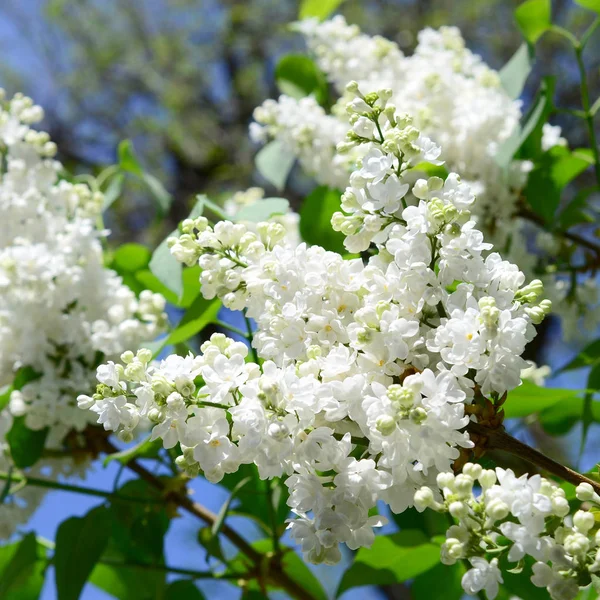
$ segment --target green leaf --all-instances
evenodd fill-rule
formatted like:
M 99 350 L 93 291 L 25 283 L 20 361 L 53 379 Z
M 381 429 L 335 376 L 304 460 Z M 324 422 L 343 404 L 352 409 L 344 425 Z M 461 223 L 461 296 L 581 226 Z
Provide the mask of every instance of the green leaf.
M 218 536 L 229 511 L 232 502 L 238 493 L 244 486 L 250 482 L 252 478 L 249 476 L 240 481 L 235 485 L 226 501 L 222 506 L 211 528 L 211 533 L 213 537 Z
M 104 192 L 104 200 L 103 211 L 107 210 L 120 196 L 122 192 L 123 185 L 125 177 L 123 173 L 116 173 L 111 179 L 109 184 Z
M 211 212 L 221 220 L 231 220 L 230 216 L 226 214 L 223 208 L 209 199 L 206 195 L 196 195 L 197 201 L 188 218 L 195 218 L 202 215 L 207 208 L 209 212 Z
M 534 45 L 540 37 L 551 27 L 551 0 L 527 0 L 517 7 L 514 14 L 519 28 L 526 40 Z
M 435 165 L 431 163 L 427 162 L 422 162 L 407 170 L 408 171 L 416 173 L 420 172 L 424 173 L 427 177 L 431 177 L 435 176 L 439 177 L 445 181 L 448 176 L 448 171 L 445 165 Z
M 0 547 L 0 597 L 4 600 L 38 600 L 44 582 L 43 571 L 45 564 L 40 558 L 44 556 L 44 549 L 39 547 L 34 533 L 29 533 L 19 542 L 9 545 Z
M 285 522 L 289 514 L 289 508 L 287 504 L 287 487 L 277 480 L 261 480 L 255 465 L 242 465 L 237 472 L 225 475 L 219 484 L 231 491 L 243 480 L 250 477 L 250 481 L 237 491 L 235 503 L 230 509 L 230 514 L 241 515 L 252 519 L 267 533 L 271 534 L 272 522 L 271 511 L 269 505 L 269 486 L 271 486 L 275 515 L 277 534 L 281 535 L 285 529 Z
M 20 468 L 26 468 L 34 465 L 41 456 L 44 448 L 49 429 L 35 430 L 30 429 L 25 425 L 25 416 L 19 416 L 14 419 L 12 427 L 5 437 L 10 447 L 10 453 L 15 465 Z
M 120 553 L 124 555 L 128 560 L 153 564 L 163 564 L 164 537 L 168 529 L 170 521 L 165 508 L 164 496 L 144 480 L 136 479 L 127 482 L 119 489 L 120 495 L 148 500 L 148 504 L 123 500 L 116 497 L 112 499 L 110 511 L 112 518 L 112 536 Z M 164 500 L 161 504 L 158 500 Z
M 143 170 L 134 152 L 132 142 L 127 139 L 120 142 L 118 148 L 118 160 L 120 168 L 125 171 L 140 177 L 143 175 Z
M 165 591 L 164 600 L 203 600 L 205 597 L 192 580 L 181 579 L 173 582 L 169 585 Z
M 167 213 L 172 201 L 172 196 L 165 188 L 159 179 L 149 173 L 143 172 L 142 179 L 146 184 L 153 196 L 162 214 L 166 214 Z
M 565 230 L 575 225 L 582 223 L 591 223 L 595 222 L 595 216 L 585 210 L 589 207 L 587 201 L 591 194 L 598 190 L 597 186 L 593 186 L 579 191 L 572 200 L 559 214 L 557 220 L 557 224 L 560 229 Z
M 197 538 L 199 543 L 206 551 L 206 563 L 209 564 L 210 557 L 215 557 L 224 564 L 228 562 L 224 555 L 219 538 L 213 535 L 210 527 L 203 527 L 198 532 Z
M 258 152 L 255 159 L 256 167 L 260 175 L 279 190 L 283 190 L 290 172 L 295 161 L 295 157 L 285 145 L 278 141 L 271 141 Z
M 432 568 L 416 577 L 411 587 L 411 597 L 414 600 L 431 600 L 439 596 L 442 589 L 443 591 L 443 600 L 459 600 L 463 597 L 464 593 L 461 583 L 462 577 L 465 573 L 465 569 L 463 564 L 459 562 L 451 566 L 444 565 L 439 563 Z
M 286 575 L 300 588 L 306 592 L 309 596 L 315 600 L 327 600 L 327 596 L 318 580 L 313 574 L 298 554 L 289 548 L 283 548 L 284 553 L 281 559 L 281 568 Z M 230 572 L 243 573 L 248 571 L 248 562 L 243 554 L 238 554 L 229 564 Z M 263 539 L 251 544 L 255 549 L 264 554 L 273 553 L 273 545 L 271 539 Z M 251 592 L 258 591 L 262 591 L 256 581 L 256 575 L 253 575 L 252 579 L 249 583 L 248 588 Z
M 19 390 L 23 388 L 26 384 L 41 378 L 42 374 L 36 371 L 30 366 L 24 366 L 19 369 L 15 375 L 13 382 L 13 387 L 15 390 Z
M 430 569 L 439 562 L 439 547 L 430 541 L 422 531 L 410 529 L 401 531 L 391 535 L 377 536 L 370 549 L 361 548 L 356 555 L 354 562 L 344 574 L 337 592 L 337 597 L 350 588 L 367 585 L 388 585 L 412 579 Z
M 154 252 L 149 263 L 150 270 L 163 285 L 174 293 L 176 297 L 181 297 L 183 293 L 182 273 L 183 269 L 182 263 L 178 261 L 172 256 L 167 243 L 169 237 L 178 237 L 179 231 L 175 230 L 164 239 Z
M 413 507 L 406 510 L 398 514 L 392 513 L 392 518 L 401 530 L 408 529 L 417 529 L 424 532 L 430 537 L 437 535 L 444 534 L 448 528 L 448 521 L 446 515 L 431 510 L 427 510 L 420 513 Z
M 521 418 L 544 410 L 552 406 L 561 401 L 570 402 L 577 398 L 577 391 L 568 389 L 551 388 L 541 387 L 529 381 L 523 381 L 522 385 L 508 393 L 508 397 L 503 407 L 506 418 Z
M 206 300 L 200 294 L 188 309 L 177 327 L 173 330 L 165 341 L 163 345 L 174 345 L 186 341 L 201 331 L 208 325 L 216 320 L 219 311 L 221 307 L 221 303 L 220 299 Z
M 120 600 L 155 600 L 162 597 L 165 586 L 165 572 L 161 570 L 140 569 L 134 566 L 123 566 L 127 563 L 139 563 L 164 566 L 163 550 L 165 533 L 168 529 L 169 521 L 164 504 L 156 501 L 164 500 L 160 492 L 142 480 L 132 480 L 123 485 L 119 491 L 124 495 L 142 498 L 148 500 L 148 504 L 128 502 L 113 498 L 111 502 L 109 528 L 111 535 L 108 545 L 102 559 L 115 564 L 97 564 L 90 578 L 92 583 Z
M 546 77 L 542 82 L 535 102 L 524 120 L 524 124 L 516 129 L 513 133 L 500 147 L 495 157 L 496 162 L 505 169 L 510 163 L 517 152 L 521 149 L 523 154 L 522 158 L 537 158 L 542 152 L 541 147 L 542 131 L 543 125 L 547 120 L 553 108 L 553 98 L 555 83 L 554 78 Z
M 500 80 L 503 88 L 511 99 L 515 99 L 519 98 L 522 92 L 528 77 L 531 71 L 534 59 L 532 51 L 528 44 L 523 43 L 511 58 L 499 72 Z
M 110 519 L 108 509 L 104 507 L 98 507 L 93 509 L 82 518 L 76 517 L 69 518 L 59 526 L 56 537 L 56 546 L 53 560 L 55 568 L 55 577 L 58 600 L 77 600 L 87 580 L 106 547 L 110 537 Z
M 545 431 L 552 435 L 564 435 L 577 423 L 581 420 L 583 414 L 585 403 L 584 399 L 579 397 L 575 397 L 566 402 L 561 402 L 557 403 L 540 413 L 539 418 L 541 424 Z M 600 402 L 592 402 L 589 408 L 593 422 L 600 423 Z
M 146 184 L 153 196 L 162 214 L 166 213 L 172 201 L 172 197 L 156 177 L 144 171 L 135 155 L 133 146 L 130 140 L 123 140 L 118 147 L 118 153 L 119 165 L 122 170 L 138 177 Z
M 274 215 L 286 214 L 289 210 L 289 201 L 282 198 L 265 198 L 254 203 L 248 206 L 245 206 L 238 211 L 235 217 L 236 221 L 240 221 L 261 222 L 269 220 Z
M 344 0 L 302 0 L 300 7 L 299 16 L 300 19 L 315 17 L 321 20 L 324 20 L 342 4 Z
M 560 203 L 562 193 L 567 184 L 588 168 L 589 162 L 584 158 L 571 153 L 565 147 L 556 147 L 540 156 L 539 161 L 529 175 L 524 194 L 528 203 L 534 212 L 543 218 L 548 225 L 554 221 L 556 211 Z
M 283 572 L 299 587 L 303 589 L 315 600 L 327 600 L 327 595 L 318 579 L 313 574 L 303 560 L 291 549 L 286 551 L 281 562 Z
M 325 186 L 319 186 L 312 191 L 303 203 L 300 212 L 300 233 L 304 241 L 312 245 L 319 245 L 328 250 L 342 254 L 346 252 L 343 244 L 344 238 L 343 233 L 332 230 L 331 221 L 332 215 L 340 210 L 341 194 L 339 190 L 329 188 Z
M 132 243 L 128 243 L 121 246 L 114 252 L 111 267 L 120 272 L 136 272 L 147 267 L 151 258 L 151 254 L 150 250 L 141 244 Z
M 177 300 L 173 302 L 173 296 L 177 299 L 182 299 L 187 291 L 187 284 L 184 291 L 184 283 L 187 283 L 185 279 L 183 265 L 172 256 L 167 242 L 169 237 L 178 237 L 180 233 L 179 230 L 173 230 L 161 243 L 155 250 L 149 263 L 149 267 L 151 272 L 162 286 L 164 286 L 163 291 L 156 289 L 155 291 L 162 293 L 168 300 L 174 304 L 182 306 Z M 206 196 L 199 194 L 196 198 L 196 202 L 187 218 L 195 218 L 202 215 L 205 207 L 220 211 L 220 208 L 210 202 Z M 199 274 L 196 277 L 196 288 L 198 293 L 200 287 L 198 282 Z M 171 299 L 164 294 L 165 289 L 171 292 Z M 142 279 L 148 280 L 148 276 L 142 276 Z M 195 272 L 199 272 L 199 267 L 197 267 Z M 199 294 L 195 293 L 194 299 Z M 190 268 L 185 271 L 191 271 Z M 148 289 L 154 289 L 149 286 Z M 191 300 L 187 305 L 191 304 Z M 194 277 L 192 274 L 192 281 Z
M 200 288 L 199 279 L 201 271 L 200 266 L 196 265 L 182 270 L 182 277 L 183 293 L 180 298 L 177 296 L 162 283 L 158 279 L 150 270 L 143 270 L 136 273 L 135 278 L 144 288 L 163 295 L 169 303 L 182 308 L 188 308 L 198 296 L 200 293 Z
M 312 59 L 303 55 L 286 55 L 280 59 L 275 70 L 275 78 L 278 86 L 281 92 L 291 97 L 299 99 L 308 96 L 312 94 L 319 104 L 325 104 L 328 97 L 328 88 L 326 78 Z
M 14 389 L 13 385 L 8 384 L 0 387 L 0 412 L 7 406 L 10 401 L 11 394 Z
M 527 555 L 524 560 L 524 571 L 527 575 L 511 573 L 509 570 L 515 564 L 508 562 L 505 555 L 501 558 L 499 566 L 504 580 L 502 587 L 509 592 L 513 596 L 529 600 L 548 600 L 549 595 L 546 589 L 534 586 L 530 578 L 531 570 L 532 566 L 536 561 Z
M 111 462 L 115 460 L 124 465 L 136 458 L 154 458 L 158 455 L 158 451 L 162 448 L 162 444 L 161 440 L 156 440 L 152 441 L 149 436 L 134 446 L 113 454 L 109 454 L 103 461 L 103 465 L 106 466 Z
M 575 0 L 575 3 L 583 7 L 593 11 L 599 14 L 600 14 L 600 0 Z

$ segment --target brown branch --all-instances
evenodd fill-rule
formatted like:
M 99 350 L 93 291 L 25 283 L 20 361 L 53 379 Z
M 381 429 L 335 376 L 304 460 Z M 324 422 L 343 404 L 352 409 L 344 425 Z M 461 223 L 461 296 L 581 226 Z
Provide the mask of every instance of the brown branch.
M 579 245 L 588 248 L 600 256 L 600 246 L 578 234 L 568 231 L 558 231 L 557 233 Z M 530 221 L 544 228 L 546 224 L 543 219 L 534 213 L 526 209 L 522 209 L 516 215 Z
M 600 483 L 593 480 L 557 462 L 543 454 L 539 451 L 525 444 L 507 433 L 502 429 L 492 429 L 471 421 L 467 427 L 468 431 L 484 438 L 487 448 L 501 450 L 514 455 L 576 486 L 582 483 L 587 483 L 591 485 L 596 492 L 600 494 Z
M 150 472 L 135 460 L 130 460 L 126 466 L 134 472 L 143 480 L 156 489 L 166 494 L 167 498 L 175 503 L 182 509 L 210 525 L 214 524 L 217 519 L 217 515 L 205 507 L 193 501 L 187 494 L 167 489 L 167 484 Z M 273 583 L 282 588 L 293 598 L 300 600 L 313 600 L 312 596 L 288 576 L 282 569 L 278 561 L 273 560 L 269 564 L 269 568 L 266 575 Z M 224 522 L 221 527 L 220 532 L 244 554 L 251 560 L 258 572 L 262 572 L 265 561 L 266 555 L 258 551 L 234 530 Z M 105 452 L 111 454 L 119 451 L 106 437 L 102 448 Z

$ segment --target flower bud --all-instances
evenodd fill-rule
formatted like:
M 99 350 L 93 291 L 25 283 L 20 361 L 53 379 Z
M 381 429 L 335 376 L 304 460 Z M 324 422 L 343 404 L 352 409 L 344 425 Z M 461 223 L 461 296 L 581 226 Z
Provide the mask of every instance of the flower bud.
M 509 512 L 509 508 L 507 504 L 500 499 L 496 498 L 486 505 L 486 512 L 490 518 L 494 521 L 502 520 L 507 516 Z
M 576 528 L 581 532 L 585 534 L 594 526 L 595 522 L 594 515 L 590 512 L 579 510 L 574 514 L 573 518 L 573 522 Z
M 378 417 L 376 423 L 376 428 L 382 435 L 386 436 L 390 435 L 395 431 L 396 427 L 396 422 L 394 418 L 388 415 L 383 415 Z
M 193 380 L 189 376 L 184 374 L 181 374 L 176 376 L 174 381 L 176 389 L 184 396 L 191 396 L 195 391 L 196 387 Z
M 118 438 L 125 443 L 129 443 L 133 440 L 133 436 L 132 432 L 126 429 L 120 431 L 117 435 Z
M 483 470 L 481 474 L 478 479 L 483 489 L 485 490 L 491 487 L 496 483 L 497 479 L 496 474 L 493 470 L 489 469 L 490 470 Z
M 77 397 L 77 402 L 78 408 L 85 410 L 87 410 L 92 407 L 95 403 L 95 401 L 92 397 L 85 395 L 82 394 Z
M 480 464 L 470 463 L 466 463 L 463 467 L 463 472 L 474 480 L 478 480 L 483 470 Z
M 415 492 L 414 499 L 414 503 L 415 507 L 418 512 L 423 512 L 427 508 L 431 507 L 435 503 L 433 492 L 429 487 L 423 487 Z
M 455 501 L 450 503 L 448 509 L 450 513 L 453 517 L 458 519 L 463 518 L 468 514 L 468 507 L 463 502 Z
M 427 411 L 421 407 L 416 407 L 410 411 L 409 416 L 412 422 L 418 425 L 422 424 L 426 420 L 428 416 Z
M 568 554 L 575 556 L 582 556 L 586 554 L 589 548 L 590 542 L 587 536 L 580 533 L 574 533 L 567 536 L 564 541 L 564 547 Z
M 137 356 L 138 360 L 144 364 L 148 363 L 152 358 L 153 353 L 152 352 L 152 351 L 146 348 L 142 348 L 137 351 Z
M 570 508 L 568 500 L 565 497 L 556 495 L 551 498 L 552 510 L 554 514 L 560 517 L 565 517 L 570 512 Z
M 128 350 L 122 353 L 120 358 L 123 363 L 128 364 L 134 359 L 134 355 L 132 351 Z
M 591 484 L 585 482 L 578 485 L 576 489 L 576 497 L 581 501 L 590 501 L 598 503 L 600 501 L 600 497 L 598 495 L 595 491 Z

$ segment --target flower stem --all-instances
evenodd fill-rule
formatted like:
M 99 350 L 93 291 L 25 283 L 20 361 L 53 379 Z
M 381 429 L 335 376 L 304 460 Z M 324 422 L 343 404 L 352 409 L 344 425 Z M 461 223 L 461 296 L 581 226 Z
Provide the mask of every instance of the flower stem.
M 256 350 L 253 345 L 253 333 L 250 320 L 247 316 L 245 309 L 243 314 L 247 330 L 247 334 L 246 336 L 249 341 L 251 355 L 252 353 L 253 361 L 257 364 L 259 364 L 259 358 Z

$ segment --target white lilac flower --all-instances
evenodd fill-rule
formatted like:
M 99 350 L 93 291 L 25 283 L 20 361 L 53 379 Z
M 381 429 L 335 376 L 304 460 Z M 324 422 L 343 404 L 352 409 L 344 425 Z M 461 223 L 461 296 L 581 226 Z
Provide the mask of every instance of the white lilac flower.
M 504 559 L 518 570 L 527 565 L 526 558 L 535 560 L 529 575 L 534 586 L 548 589 L 552 600 L 571 600 L 578 595 L 580 588 L 591 582 L 590 575 L 600 570 L 600 537 L 595 526 L 594 513 L 582 510 L 569 517 L 569 504 L 564 491 L 554 483 L 538 475 L 517 477 L 510 469 L 485 470 L 479 465 L 467 463 L 459 474 L 441 473 L 437 476 L 438 491 L 425 486 L 415 493 L 415 504 L 420 511 L 428 508 L 441 512 L 448 512 L 456 522 L 448 530 L 441 551 L 441 562 L 450 565 L 465 559 L 473 566 L 463 575 L 462 584 L 464 591 L 472 595 L 484 589 L 491 600 L 496 597 L 502 577 L 497 564 Z M 577 499 L 599 505 L 600 498 L 588 483 L 577 487 Z
M 47 134 L 30 128 L 43 118 L 43 110 L 26 97 L 18 94 L 8 101 L 2 100 L 0 108 L 0 143 L 5 167 L 0 178 L 0 208 L 3 220 L 0 236 L 0 384 L 10 383 L 19 369 L 25 366 L 40 376 L 12 393 L 9 409 L 15 416 L 25 416 L 25 424 L 32 429 L 54 428 L 57 439 L 73 429 L 81 431 L 93 420 L 93 414 L 78 410 L 76 396 L 90 388 L 99 359 L 117 358 L 122 352 L 154 338 L 164 325 L 164 298 L 146 291 L 137 298 L 115 272 L 104 267 L 101 239 L 108 233 L 95 226 L 104 201 L 102 194 L 83 183 L 72 183 L 58 176 L 63 167 L 54 159 L 56 147 Z M 107 374 L 107 384 L 114 382 L 114 374 Z
M 452 202 L 460 210 L 468 209 L 470 204 L 479 229 L 530 277 L 560 248 L 561 238 L 543 231 L 538 237 L 539 255 L 526 247 L 526 224 L 519 212 L 519 200 L 533 165 L 530 161 L 513 160 L 504 171 L 496 159 L 501 148 L 517 127 L 522 114 L 520 101 L 511 99 L 501 85 L 499 74 L 468 49 L 456 27 L 427 28 L 419 33 L 417 46 L 411 56 L 404 55 L 395 43 L 378 36 L 368 36 L 339 16 L 323 22 L 311 19 L 298 23 L 295 28 L 304 35 L 310 53 L 340 96 L 328 115 L 311 96 L 299 100 L 282 95 L 277 101 L 268 100 L 256 109 L 250 131 L 254 140 L 262 143 L 275 139 L 298 159 L 304 170 L 321 184 L 344 189 L 351 173 L 359 177 L 350 180 L 352 185 L 364 176 L 376 182 L 392 164 L 376 147 L 346 144 L 347 102 L 351 113 L 352 135 L 363 141 L 377 138 L 379 134 L 365 114 L 369 107 L 363 98 L 370 93 L 385 90 L 400 111 L 410 114 L 421 134 L 415 138 L 414 166 L 421 161 L 439 164 L 441 158 L 449 170 L 460 174 L 464 181 L 457 185 L 458 177 L 452 173 L 446 180 L 444 195 L 453 194 Z M 373 239 L 368 228 L 383 229 L 389 222 L 372 211 L 383 208 L 388 215 L 396 211 L 402 201 L 410 201 L 409 195 L 425 199 L 418 184 L 406 196 L 404 192 L 389 196 L 397 185 L 391 176 L 385 185 L 369 194 L 369 186 L 359 193 L 345 194 L 343 201 L 343 210 L 352 214 L 358 205 L 367 213 L 362 221 L 357 215 L 338 221 L 336 227 L 349 236 L 346 246 L 350 252 L 364 251 Z M 596 328 L 600 320 L 600 301 L 595 277 L 582 278 L 572 291 L 569 279 L 550 273 L 544 276 L 547 292 L 563 322 L 563 333 L 567 339 Z M 451 284 L 456 273 L 456 255 L 465 243 L 475 244 L 467 230 L 449 247 L 449 254 L 442 265 Z M 559 127 L 545 123 L 541 143 L 544 151 L 566 144 Z M 336 144 L 346 145 L 348 152 L 335 154 Z M 359 86 L 364 96 L 354 95 Z
M 465 430 L 469 420 L 464 407 L 476 396 L 498 396 L 520 384 L 523 344 L 536 333 L 527 310 L 539 306 L 540 282 L 524 287 L 525 278 L 516 267 L 497 255 L 483 256 L 486 245 L 469 212 L 473 199 L 469 187 L 453 174 L 447 178 L 412 179 L 410 169 L 425 156 L 435 161 L 439 150 L 413 126 L 410 118 L 387 109 L 387 91 L 349 104 L 352 121 L 356 109 L 381 132 L 382 139 L 369 141 L 350 136 L 344 152 L 356 147 L 363 158 L 345 193 L 341 212 L 331 222 L 345 233 L 347 249 L 373 247 L 377 252 L 367 260 L 348 259 L 319 247 L 290 243 L 281 223 L 261 223 L 250 228 L 241 223 L 221 222 L 212 228 L 203 216 L 183 222 L 181 236 L 168 240 L 174 256 L 186 264 L 201 264 L 201 293 L 207 298 L 220 297 L 228 307 L 243 311 L 257 323 L 252 342 L 262 364 L 247 363 L 248 347 L 216 333 L 202 347 L 200 356 L 172 356 L 155 364 L 128 353 L 125 367 L 110 365 L 99 367 L 99 384 L 91 410 L 99 413 L 102 424 L 128 439 L 137 414 L 154 421 L 153 438 L 162 438 L 165 448 L 180 444 L 184 454 L 176 461 L 190 476 L 202 471 L 209 480 L 217 481 L 243 464 L 255 463 L 261 478 L 283 477 L 289 489 L 289 506 L 299 517 L 290 522 L 290 533 L 310 561 L 331 563 L 339 560 L 341 542 L 353 549 L 371 544 L 382 519 L 368 515 L 380 499 L 397 512 L 426 501 L 413 498 L 422 485 L 432 493 L 437 474 L 448 472 L 462 449 L 474 446 Z M 469 587 L 493 591 L 498 571 L 493 560 L 484 570 L 483 563 L 469 576 Z M 544 506 L 536 488 L 519 498 L 524 517 Z M 512 494 L 511 477 L 502 475 L 500 489 Z M 88 396 L 81 398 L 82 407 L 90 404 Z

